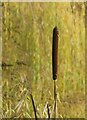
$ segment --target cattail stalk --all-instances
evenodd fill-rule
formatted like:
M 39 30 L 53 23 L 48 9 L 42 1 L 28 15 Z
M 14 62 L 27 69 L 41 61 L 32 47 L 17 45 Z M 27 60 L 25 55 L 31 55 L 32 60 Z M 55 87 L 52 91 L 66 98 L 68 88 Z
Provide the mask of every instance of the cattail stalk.
M 56 112 L 57 100 L 56 102 L 57 99 L 56 86 L 57 75 L 58 69 L 58 31 L 57 27 L 54 27 L 53 32 L 53 37 L 52 50 L 52 69 L 53 73 L 54 87 L 54 118 L 56 118 Z

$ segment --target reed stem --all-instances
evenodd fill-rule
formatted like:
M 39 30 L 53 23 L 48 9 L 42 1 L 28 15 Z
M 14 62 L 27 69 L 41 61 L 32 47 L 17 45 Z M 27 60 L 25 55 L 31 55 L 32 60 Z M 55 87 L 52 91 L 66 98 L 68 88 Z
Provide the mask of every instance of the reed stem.
M 34 100 L 32 94 L 30 94 L 30 97 L 32 101 L 32 105 L 34 110 L 35 120 L 37 120 L 36 108 L 34 102 Z
M 47 110 L 48 116 L 48 120 L 50 120 L 50 113 L 49 104 L 47 102 Z
M 56 114 L 57 104 L 57 99 L 56 86 L 56 80 L 54 80 L 54 118 L 56 118 Z

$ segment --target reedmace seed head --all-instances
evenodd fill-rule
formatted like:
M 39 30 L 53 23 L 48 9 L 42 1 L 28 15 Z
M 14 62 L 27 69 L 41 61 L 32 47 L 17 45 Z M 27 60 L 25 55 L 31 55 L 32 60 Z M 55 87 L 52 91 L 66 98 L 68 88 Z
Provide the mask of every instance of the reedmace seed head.
M 52 66 L 53 76 L 53 80 L 56 80 L 57 78 L 58 64 L 58 31 L 57 27 L 54 27 L 53 32 L 53 37 L 52 50 Z

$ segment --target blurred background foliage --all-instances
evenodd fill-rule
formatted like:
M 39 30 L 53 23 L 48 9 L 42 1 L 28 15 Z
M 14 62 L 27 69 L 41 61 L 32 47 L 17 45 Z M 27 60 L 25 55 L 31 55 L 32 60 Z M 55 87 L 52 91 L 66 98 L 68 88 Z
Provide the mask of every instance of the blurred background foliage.
M 21 117 L 22 118 L 33 118 L 34 116 L 31 100 L 29 96 L 29 92 L 33 92 L 32 93 L 35 103 L 37 109 L 38 117 L 46 118 L 47 116 L 46 104 L 49 103 L 50 109 L 51 117 L 53 117 L 52 113 L 53 109 L 53 91 L 52 68 L 52 35 L 53 29 L 56 25 L 59 31 L 58 62 L 58 69 L 57 92 L 57 98 L 58 96 L 57 103 L 58 103 L 57 108 L 58 109 L 57 113 L 57 117 L 61 118 L 64 117 L 70 118 L 69 117 L 75 118 L 78 117 L 85 117 L 85 7 L 84 3 L 77 2 L 63 3 L 17 3 L 5 2 L 7 3 L 2 3 L 3 6 L 2 15 L 3 13 L 2 26 L 3 51 L 2 62 L 3 67 L 2 74 L 2 84 L 3 106 L 3 116 L 8 118 L 12 117 L 17 118 Z

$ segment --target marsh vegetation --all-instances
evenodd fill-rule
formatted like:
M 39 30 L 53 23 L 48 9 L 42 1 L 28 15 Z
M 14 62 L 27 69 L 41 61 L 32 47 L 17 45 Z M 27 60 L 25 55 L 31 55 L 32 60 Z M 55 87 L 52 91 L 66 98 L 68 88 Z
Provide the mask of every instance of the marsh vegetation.
M 84 3 L 77 2 L 77 3 L 37 3 L 11 3 L 5 2 L 7 3 L 3 3 L 2 16 L 2 42 L 3 40 L 2 49 L 2 92 L 3 118 L 34 118 L 34 113 L 30 96 L 30 93 L 32 93 L 34 101 L 37 111 L 37 118 L 48 118 L 47 109 L 47 104 L 49 104 L 49 108 L 51 117 L 53 117 L 53 105 L 54 101 L 53 96 L 54 92 L 53 91 L 52 68 L 52 34 L 55 24 L 58 28 L 59 33 L 58 54 L 58 76 L 56 84 L 57 86 L 57 117 L 62 118 L 81 118 L 85 117 L 85 7 Z

